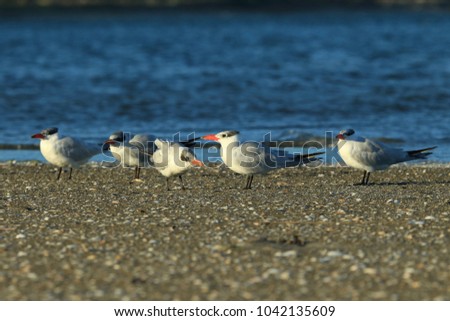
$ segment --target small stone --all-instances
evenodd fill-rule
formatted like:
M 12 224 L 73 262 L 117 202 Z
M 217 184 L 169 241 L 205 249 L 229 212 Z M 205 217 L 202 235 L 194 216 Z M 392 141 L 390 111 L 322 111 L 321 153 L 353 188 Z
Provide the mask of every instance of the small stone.
M 364 268 L 363 271 L 363 273 L 369 275 L 373 275 L 377 274 L 377 272 L 375 268 Z
M 276 252 L 275 255 L 275 257 L 288 257 L 295 256 L 297 255 L 297 251 L 293 250 L 289 250 L 291 251 L 280 252 Z
M 329 251 L 327 254 L 328 257 L 337 257 L 342 256 L 342 253 L 339 251 Z

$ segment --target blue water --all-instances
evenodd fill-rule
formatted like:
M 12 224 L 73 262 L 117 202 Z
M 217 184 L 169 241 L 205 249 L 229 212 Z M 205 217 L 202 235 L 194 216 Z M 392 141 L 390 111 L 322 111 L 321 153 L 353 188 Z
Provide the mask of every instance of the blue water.
M 0 134 L 6 144 L 32 144 L 31 134 L 51 126 L 59 127 L 61 133 L 81 137 L 91 141 L 103 140 L 112 132 L 120 129 L 136 132 L 147 132 L 166 137 L 176 132 L 206 134 L 228 129 L 240 129 L 244 139 L 259 139 L 270 130 L 274 139 L 293 139 L 302 140 L 306 137 L 324 137 L 327 130 L 335 134 L 341 129 L 351 127 L 365 137 L 393 139 L 399 146 L 414 148 L 439 145 L 432 159 L 450 163 L 450 12 L 366 11 L 241 12 L 237 11 L 79 11 L 6 12 L 0 14 Z M 33 151 L 0 151 L 0 160 L 15 159 L 42 159 Z

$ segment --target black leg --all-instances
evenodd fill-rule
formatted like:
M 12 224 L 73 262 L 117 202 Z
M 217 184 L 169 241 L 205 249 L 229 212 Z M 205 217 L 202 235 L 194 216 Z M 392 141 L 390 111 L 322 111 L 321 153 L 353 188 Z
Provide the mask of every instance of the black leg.
M 60 167 L 58 173 L 57 180 L 59 180 L 61 175 L 62 169 L 62 167 Z
M 169 179 L 167 176 L 166 181 L 166 185 L 167 191 L 170 191 L 169 184 Z
M 183 183 L 182 176 L 180 175 L 178 176 L 181 183 L 181 186 L 182 190 L 185 190 L 184 184 Z
M 247 181 L 246 186 L 244 189 L 251 189 L 252 179 L 253 181 L 253 175 L 251 175 L 247 177 Z
M 69 179 L 71 179 L 72 175 L 72 167 L 70 167 L 69 176 L 68 180 Z
M 361 185 L 365 185 L 366 175 L 367 172 L 365 170 L 364 173 L 361 183 Z
M 135 174 L 134 179 L 138 180 L 140 176 L 140 168 L 139 166 L 135 166 Z
M 366 181 L 365 180 L 365 185 L 368 185 L 369 181 L 370 172 L 367 172 Z

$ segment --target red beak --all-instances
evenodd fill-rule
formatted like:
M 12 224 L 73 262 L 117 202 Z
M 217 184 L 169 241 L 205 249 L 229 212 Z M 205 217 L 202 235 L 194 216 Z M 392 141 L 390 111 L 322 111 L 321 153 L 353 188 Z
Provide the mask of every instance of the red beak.
M 192 165 L 201 167 L 205 165 L 200 161 L 196 159 L 195 159 L 192 161 L 191 162 Z
M 219 141 L 217 140 L 219 140 L 216 135 L 212 134 L 204 136 L 200 137 L 205 140 Z
M 46 137 L 40 133 L 38 133 L 33 135 L 32 134 L 31 138 L 36 138 L 43 139 Z
M 109 144 L 107 145 L 118 143 L 116 141 L 112 140 L 108 140 L 103 143 L 105 144 Z
M 339 140 L 345 140 L 345 138 L 343 134 L 339 134 L 335 136 L 337 137 L 336 138 Z

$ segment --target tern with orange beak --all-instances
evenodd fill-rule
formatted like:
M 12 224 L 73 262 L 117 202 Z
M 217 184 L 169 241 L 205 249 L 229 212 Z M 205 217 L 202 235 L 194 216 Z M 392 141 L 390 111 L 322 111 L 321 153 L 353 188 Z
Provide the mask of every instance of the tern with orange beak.
M 58 128 L 52 127 L 43 130 L 39 133 L 33 135 L 30 137 L 40 139 L 40 150 L 45 159 L 52 164 L 59 167 L 57 179 L 59 181 L 63 167 L 69 167 L 70 169 L 69 179 L 71 179 L 72 172 L 72 168 L 76 168 L 88 162 L 87 161 L 92 157 L 102 152 L 101 146 L 93 144 L 89 144 L 77 138 L 69 137 L 59 136 L 58 132 Z
M 170 176 L 178 176 L 181 183 L 181 189 L 185 189 L 183 182 L 182 175 L 184 173 L 193 166 L 205 166 L 202 162 L 196 159 L 194 153 L 187 147 L 179 143 L 167 141 L 160 139 L 156 139 L 155 142 L 157 149 L 152 156 L 152 164 L 162 175 L 166 177 L 166 187 L 168 191 L 170 190 L 169 183 Z
M 201 137 L 205 140 L 210 140 L 219 142 L 221 146 L 220 151 L 221 157 L 226 166 L 236 173 L 247 176 L 247 182 L 244 189 L 251 189 L 254 174 L 264 174 L 272 170 L 287 167 L 293 167 L 308 163 L 318 159 L 313 157 L 324 153 L 320 152 L 303 155 L 293 155 L 284 153 L 280 153 L 275 149 L 269 149 L 266 147 L 262 147 L 260 143 L 254 142 L 246 142 L 241 144 L 239 140 L 239 132 L 234 130 L 230 130 L 208 135 Z
M 388 146 L 379 142 L 376 142 L 366 138 L 358 136 L 353 136 L 355 132 L 353 129 L 344 129 L 336 137 L 338 141 L 337 145 L 339 154 L 347 165 L 354 168 L 364 170 L 364 175 L 360 185 L 368 185 L 370 173 L 379 170 L 383 170 L 394 164 L 409 161 L 421 159 L 425 159 L 431 154 L 430 150 L 433 150 L 436 146 L 417 150 L 405 151 L 401 149 Z

